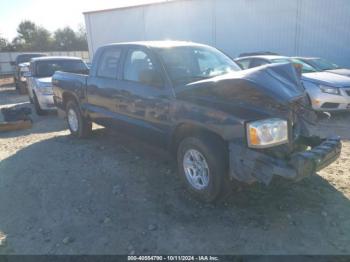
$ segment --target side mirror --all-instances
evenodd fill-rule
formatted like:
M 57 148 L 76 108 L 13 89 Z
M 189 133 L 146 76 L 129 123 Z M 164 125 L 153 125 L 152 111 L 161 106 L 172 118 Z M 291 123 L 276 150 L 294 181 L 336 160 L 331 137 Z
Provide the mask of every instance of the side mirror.
M 15 66 L 17 64 L 13 61 L 11 61 L 10 64 L 11 66 Z
M 296 71 L 299 78 L 301 79 L 302 77 L 303 65 L 298 63 L 293 63 L 293 65 Z
M 139 81 L 144 84 L 156 87 L 162 87 L 163 85 L 163 80 L 160 72 L 157 71 L 153 69 L 148 69 L 141 71 L 139 75 Z

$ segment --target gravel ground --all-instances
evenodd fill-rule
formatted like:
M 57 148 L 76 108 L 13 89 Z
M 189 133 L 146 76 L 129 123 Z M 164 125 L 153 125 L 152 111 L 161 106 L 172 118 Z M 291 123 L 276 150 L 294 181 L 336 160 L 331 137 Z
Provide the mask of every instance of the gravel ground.
M 350 183 L 349 179 L 350 169 L 350 116 L 339 115 L 330 120 L 324 119 L 314 131 L 325 134 L 340 134 L 343 139 L 343 153 L 338 161 L 315 176 L 296 183 L 276 179 L 269 187 L 257 184 L 252 186 L 235 186 L 229 199 L 224 203 L 216 205 L 204 205 L 189 197 L 179 182 L 172 159 L 164 152 L 147 144 L 96 126 L 92 137 L 87 140 L 72 139 L 67 130 L 64 121 L 55 115 L 42 117 L 34 116 L 33 129 L 0 134 L 0 254 L 178 254 L 326 254 L 350 254 Z M 0 86 L 0 107 L 27 102 L 27 97 L 16 95 L 12 88 Z

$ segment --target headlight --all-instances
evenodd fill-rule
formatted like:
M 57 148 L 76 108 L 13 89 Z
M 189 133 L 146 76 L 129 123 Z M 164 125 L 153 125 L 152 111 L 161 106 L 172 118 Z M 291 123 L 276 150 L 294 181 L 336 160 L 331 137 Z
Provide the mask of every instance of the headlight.
M 270 119 L 251 122 L 247 124 L 247 132 L 248 146 L 252 148 L 265 148 L 279 145 L 283 144 L 288 143 L 288 124 L 286 120 L 276 118 L 274 119 Z
M 42 82 L 38 82 L 37 89 L 41 94 L 45 95 L 49 95 L 53 94 L 52 84 L 50 83 Z
M 319 85 L 319 89 L 320 88 L 322 92 L 330 94 L 339 95 L 340 95 L 340 92 L 338 88 L 329 86 L 321 85 Z

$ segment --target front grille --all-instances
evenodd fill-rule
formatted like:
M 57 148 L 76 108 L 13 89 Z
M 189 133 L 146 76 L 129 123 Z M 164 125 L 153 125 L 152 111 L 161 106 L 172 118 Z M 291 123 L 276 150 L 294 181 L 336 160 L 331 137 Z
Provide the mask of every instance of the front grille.
M 332 103 L 326 102 L 328 103 L 324 103 L 321 107 L 327 109 L 333 109 L 338 108 L 339 104 L 337 103 Z

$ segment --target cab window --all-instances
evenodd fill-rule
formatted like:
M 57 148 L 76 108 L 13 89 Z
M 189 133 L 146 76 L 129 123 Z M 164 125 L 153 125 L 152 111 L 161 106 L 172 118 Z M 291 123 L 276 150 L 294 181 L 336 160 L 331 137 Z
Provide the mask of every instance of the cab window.
M 114 49 L 109 49 L 105 50 L 101 56 L 100 61 L 98 65 L 97 76 L 99 77 L 116 79 L 117 77 L 117 71 L 121 55 L 121 50 L 118 48 L 112 48 Z
M 129 51 L 126 58 L 124 69 L 124 80 L 126 80 L 136 82 L 142 82 L 142 81 L 141 77 L 144 72 L 154 70 L 154 64 L 153 62 L 147 53 L 141 50 L 129 50 Z
M 142 84 L 145 85 L 155 87 L 162 87 L 164 84 L 160 71 L 156 69 L 155 63 L 149 54 L 145 51 L 136 49 L 133 49 L 128 52 L 125 60 L 123 78 L 124 80 Z

